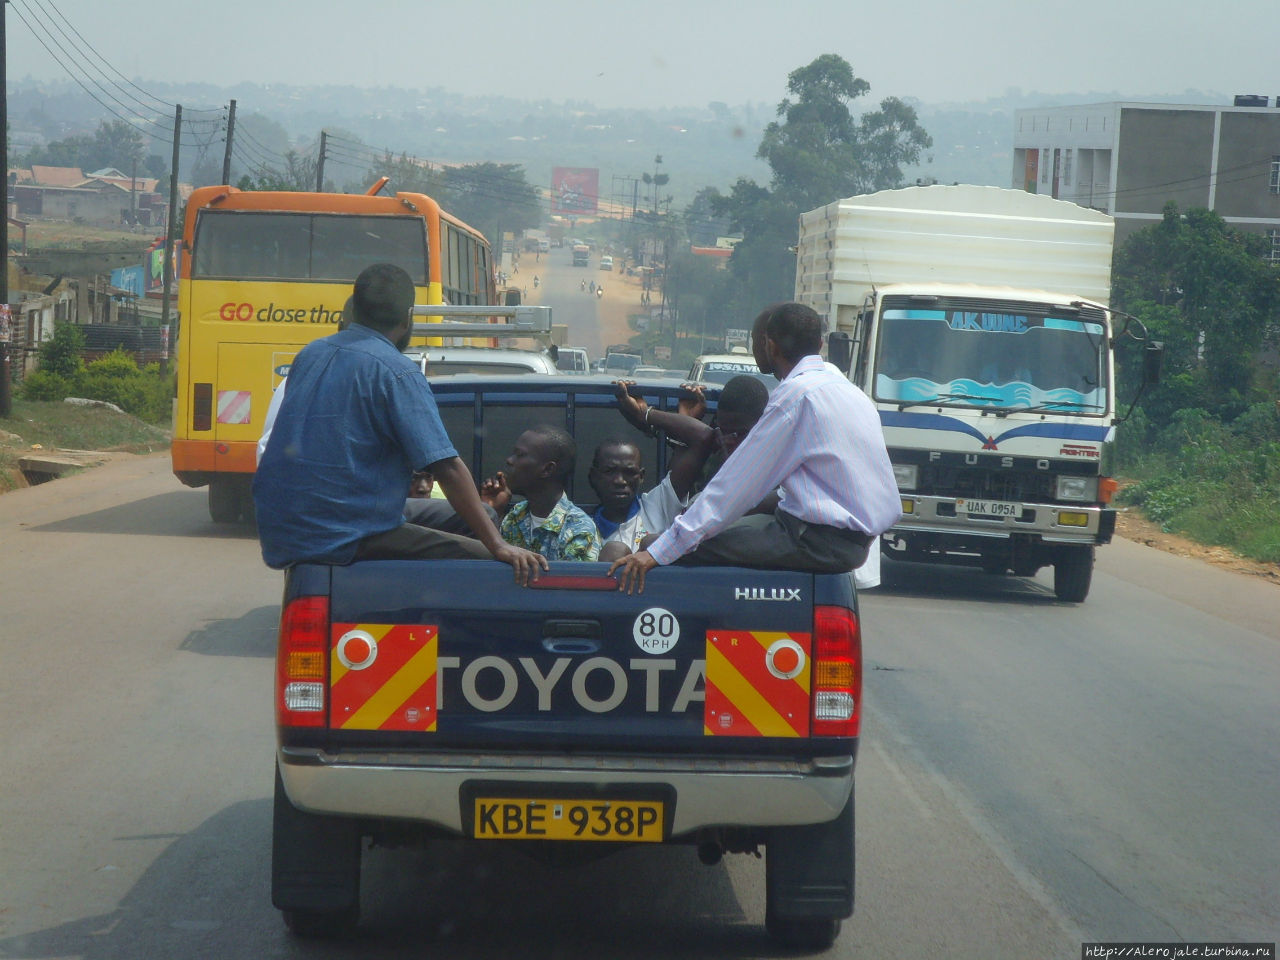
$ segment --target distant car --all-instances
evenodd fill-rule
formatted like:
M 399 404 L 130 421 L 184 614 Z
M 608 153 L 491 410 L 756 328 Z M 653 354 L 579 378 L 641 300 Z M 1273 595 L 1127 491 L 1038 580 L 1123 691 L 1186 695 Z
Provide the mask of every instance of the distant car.
M 744 352 L 740 353 L 703 355 L 695 358 L 688 375 L 688 379 L 695 382 L 722 385 L 737 375 L 750 375 L 760 380 L 771 390 L 777 386 L 778 382 L 774 376 L 761 373 L 752 356 Z
M 613 267 L 613 256 L 605 255 L 600 258 L 599 269 L 606 271 L 612 271 Z
M 641 361 L 641 356 L 637 354 L 615 352 L 607 353 L 604 359 L 603 371 L 607 373 L 614 372 L 623 373 L 630 376 Z
M 458 374 L 542 375 L 557 374 L 557 365 L 545 351 L 484 347 L 410 347 L 404 354 L 414 361 L 428 378 Z
M 637 365 L 631 372 L 631 376 L 638 379 L 642 377 L 649 378 L 667 378 L 670 372 L 660 367 L 652 365 Z M 682 374 L 677 372 L 676 376 L 681 378 Z
M 588 373 L 592 369 L 587 352 L 582 348 L 560 347 L 558 351 L 557 366 L 561 372 L 572 373 Z

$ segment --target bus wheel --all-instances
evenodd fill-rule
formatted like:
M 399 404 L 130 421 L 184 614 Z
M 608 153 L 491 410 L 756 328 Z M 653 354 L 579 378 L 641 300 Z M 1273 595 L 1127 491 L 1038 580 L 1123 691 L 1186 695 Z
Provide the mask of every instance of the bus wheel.
M 216 476 L 210 479 L 208 490 L 209 513 L 213 522 L 221 524 L 235 523 L 238 519 L 242 509 L 240 485 L 234 477 Z

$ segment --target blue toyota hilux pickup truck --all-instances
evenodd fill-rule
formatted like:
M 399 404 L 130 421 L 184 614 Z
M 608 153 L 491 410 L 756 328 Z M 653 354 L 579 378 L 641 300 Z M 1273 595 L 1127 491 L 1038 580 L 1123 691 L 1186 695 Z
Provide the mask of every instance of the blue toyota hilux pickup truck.
M 652 570 L 641 595 L 619 593 L 605 563 L 556 563 L 530 588 L 514 585 L 509 567 L 492 561 L 451 561 L 367 561 L 344 566 L 298 565 L 286 574 L 278 646 L 275 695 L 278 742 L 273 824 L 272 901 L 297 935 L 324 936 L 348 932 L 359 920 L 362 841 L 395 845 L 446 836 L 514 845 L 538 857 L 602 854 L 636 844 L 691 844 L 708 864 L 728 853 L 765 853 L 767 930 L 783 943 L 817 949 L 830 944 L 854 906 L 854 770 L 860 720 L 862 661 L 857 603 L 852 576 L 727 567 L 671 567 Z M 628 438 L 641 446 L 649 485 L 666 472 L 667 445 L 628 425 L 618 414 L 607 377 L 467 375 L 435 378 L 431 384 L 449 434 L 477 479 L 497 472 L 518 434 L 539 421 L 562 425 L 575 436 L 579 453 L 569 496 L 593 510 L 586 474 L 596 444 L 607 438 Z M 675 381 L 652 381 L 637 388 L 650 405 L 675 410 L 680 388 Z

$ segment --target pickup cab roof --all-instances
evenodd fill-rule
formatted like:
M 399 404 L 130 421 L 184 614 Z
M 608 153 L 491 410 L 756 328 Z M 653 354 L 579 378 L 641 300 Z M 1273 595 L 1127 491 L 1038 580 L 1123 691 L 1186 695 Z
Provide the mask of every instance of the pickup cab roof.
M 519 375 L 523 374 L 544 375 L 558 373 L 557 365 L 548 353 L 542 351 L 485 347 L 414 347 L 404 352 L 430 378 L 466 374 Z

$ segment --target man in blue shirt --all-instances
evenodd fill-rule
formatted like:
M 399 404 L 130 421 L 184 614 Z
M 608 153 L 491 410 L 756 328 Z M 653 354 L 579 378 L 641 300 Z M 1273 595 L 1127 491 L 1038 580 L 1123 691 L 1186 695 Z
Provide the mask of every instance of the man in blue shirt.
M 288 388 L 253 483 L 259 533 L 264 561 L 275 569 L 302 562 L 345 564 L 363 558 L 494 558 L 513 565 L 517 582 L 525 583 L 547 564 L 539 555 L 504 542 L 481 503 L 473 478 L 447 437 L 429 386 L 417 366 L 400 353 L 410 338 L 415 290 L 409 274 L 393 264 L 379 263 L 365 269 L 356 280 L 352 302 L 354 322 L 345 330 L 306 345 L 291 365 Z M 429 469 L 455 509 L 477 535 L 479 541 L 403 522 L 404 496 L 414 471 Z

